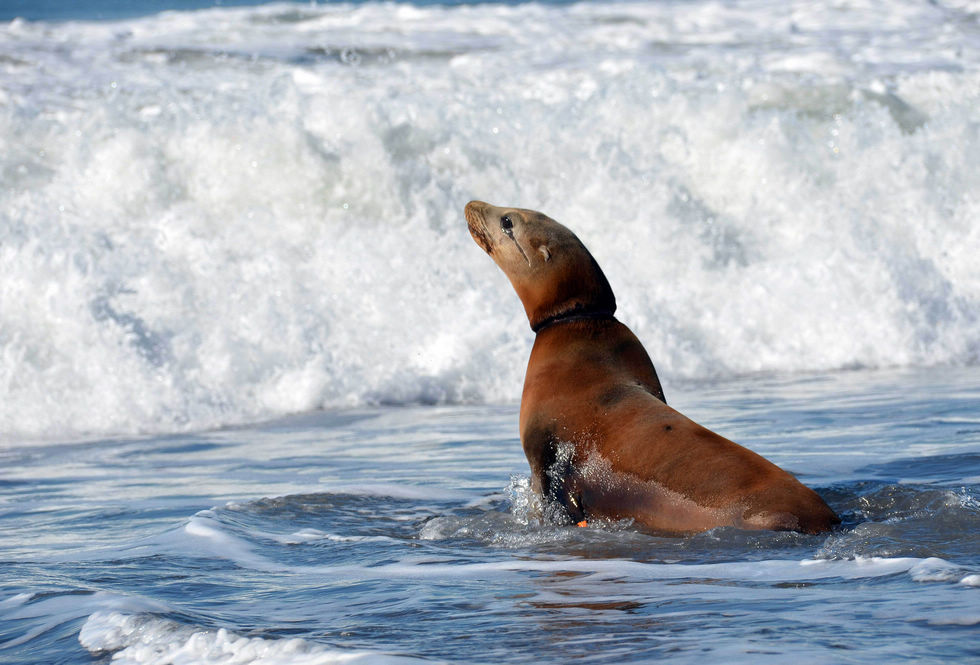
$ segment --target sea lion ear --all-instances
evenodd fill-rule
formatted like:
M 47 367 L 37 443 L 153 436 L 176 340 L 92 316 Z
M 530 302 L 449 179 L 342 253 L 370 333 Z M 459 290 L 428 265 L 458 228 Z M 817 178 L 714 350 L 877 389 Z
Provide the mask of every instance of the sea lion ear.
M 551 253 L 547 245 L 541 244 L 537 249 L 538 253 L 543 257 L 546 262 L 550 260 L 551 256 Z

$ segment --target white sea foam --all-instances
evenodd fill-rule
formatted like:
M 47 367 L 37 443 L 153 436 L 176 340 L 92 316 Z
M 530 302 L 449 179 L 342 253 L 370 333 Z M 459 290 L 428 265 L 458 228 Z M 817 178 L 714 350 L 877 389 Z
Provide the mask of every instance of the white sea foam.
M 506 280 L 469 238 L 460 211 L 470 197 L 542 209 L 575 229 L 598 257 L 617 293 L 621 318 L 636 331 L 667 378 L 836 368 L 976 363 L 980 354 L 980 132 L 980 45 L 974 28 L 977 6 L 860 0 L 841 7 L 769 0 L 721 5 L 715 2 L 439 7 L 382 4 L 268 7 L 177 13 L 121 22 L 48 24 L 17 21 L 0 26 L 0 428 L 5 438 L 201 428 L 316 408 L 376 403 L 516 400 L 531 339 L 520 305 Z
M 163 604 L 143 598 L 100 591 L 89 594 L 60 595 L 34 600 L 37 594 L 20 594 L 8 600 L 15 601 L 8 604 L 0 604 L 0 620 L 7 622 L 26 620 L 30 621 L 28 629 L 12 639 L 0 643 L 0 647 L 5 649 L 28 643 L 41 635 L 66 623 L 100 611 L 117 611 L 130 613 L 143 612 L 162 612 L 168 609 Z
M 342 535 L 323 532 L 316 529 L 304 529 L 287 535 L 271 534 L 263 534 L 271 539 L 282 544 L 291 545 L 296 545 L 313 542 L 322 541 L 349 543 L 357 543 L 374 542 L 393 543 L 398 541 L 392 538 L 384 536 L 358 536 Z
M 944 560 L 934 557 L 929 557 L 915 564 L 909 571 L 910 577 L 917 582 L 953 582 L 961 580 L 963 573 L 962 569 Z
M 960 580 L 960 584 L 967 586 L 980 587 L 980 574 L 971 574 L 964 577 Z
M 347 663 L 359 663 L 367 665 L 392 665 L 427 662 L 420 659 L 375 653 L 331 649 L 298 638 L 281 640 L 241 636 L 225 629 L 209 630 L 185 625 L 150 615 L 128 614 L 117 612 L 96 612 L 87 619 L 79 635 L 79 643 L 94 654 L 112 652 L 112 663 L 119 665 L 139 665 L 151 663 L 185 663 L 233 665 L 328 665 Z

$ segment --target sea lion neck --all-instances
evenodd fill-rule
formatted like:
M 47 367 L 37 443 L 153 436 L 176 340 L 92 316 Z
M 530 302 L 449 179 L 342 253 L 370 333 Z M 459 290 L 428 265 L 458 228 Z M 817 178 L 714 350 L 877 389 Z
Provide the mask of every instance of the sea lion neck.
M 544 330 L 561 323 L 581 321 L 598 320 L 608 320 L 615 321 L 614 313 L 610 311 L 587 311 L 576 309 L 563 312 L 547 318 L 532 326 L 532 330 L 536 335 Z
M 575 236 L 573 243 L 557 252 L 554 260 L 538 274 L 529 279 L 511 280 L 524 306 L 531 329 L 537 332 L 553 324 L 572 317 L 585 318 L 612 318 L 616 310 L 616 299 L 600 267 L 585 247 Z

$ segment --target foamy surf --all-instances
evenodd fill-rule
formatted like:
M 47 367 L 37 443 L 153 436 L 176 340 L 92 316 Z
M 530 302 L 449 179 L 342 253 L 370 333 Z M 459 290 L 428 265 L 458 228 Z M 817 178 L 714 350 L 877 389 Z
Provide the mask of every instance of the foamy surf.
M 980 350 L 980 289 L 974 257 L 980 254 L 980 139 L 976 132 L 980 61 L 973 6 L 907 2 L 859 2 L 837 9 L 800 2 L 433 6 L 373 4 L 215 9 L 101 23 L 16 21 L 0 26 L 0 265 L 4 280 L 0 334 L 0 431 L 15 437 L 63 437 L 89 433 L 194 430 L 318 408 L 391 403 L 483 403 L 517 399 L 531 337 L 514 293 L 465 233 L 461 206 L 472 197 L 539 208 L 575 229 L 597 256 L 618 295 L 621 317 L 637 332 L 667 380 L 864 367 L 976 364 Z
M 113 663 L 119 665 L 144 665 L 166 663 L 196 663 L 200 665 L 334 665 L 350 663 L 362 665 L 406 665 L 431 662 L 427 660 L 367 652 L 334 650 L 300 639 L 272 639 L 242 636 L 222 628 L 208 629 L 192 627 L 150 615 L 130 615 L 117 612 L 97 612 L 87 619 L 79 634 L 79 642 L 95 656 L 111 653 Z

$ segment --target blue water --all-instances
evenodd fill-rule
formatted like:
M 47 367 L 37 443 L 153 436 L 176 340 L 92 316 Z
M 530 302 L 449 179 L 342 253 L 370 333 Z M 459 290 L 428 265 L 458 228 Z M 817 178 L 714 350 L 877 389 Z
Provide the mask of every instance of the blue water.
M 980 380 L 975 371 L 938 370 L 816 375 L 670 387 L 675 406 L 784 465 L 820 491 L 845 520 L 841 529 L 823 536 L 719 530 L 686 538 L 653 537 L 623 524 L 599 524 L 583 529 L 542 524 L 528 508 L 527 471 L 516 435 L 516 407 L 413 407 L 325 412 L 224 431 L 10 447 L 4 450 L 0 522 L 0 655 L 15 663 L 88 663 L 114 651 L 118 663 L 321 663 L 359 652 L 369 664 L 393 655 L 457 663 L 645 662 L 665 658 L 675 662 L 966 662 L 980 654 Z
M 777 0 L 554 3 L 290 3 L 250 6 L 131 3 L 0 4 L 0 662 L 70 663 L 595 662 L 944 662 L 977 660 L 980 617 L 980 279 L 980 9 L 972 0 L 823 3 Z M 658 367 L 670 402 L 691 417 L 772 459 L 818 490 L 845 519 L 840 529 L 823 537 L 719 530 L 687 538 L 655 538 L 622 523 L 568 529 L 541 522 L 516 433 L 517 401 L 533 335 L 510 284 L 467 234 L 461 208 L 472 198 L 542 210 L 575 230 L 595 255 L 617 294 L 618 316 L 638 334 Z
M 10 20 L 18 17 L 30 20 L 56 21 L 67 20 L 111 20 L 146 15 L 169 10 L 188 10 L 226 6 L 255 5 L 263 3 L 244 0 L 233 0 L 226 2 L 219 0 L 105 0 L 101 2 L 78 2 L 68 3 L 55 0 L 1 0 L 0 5 L 0 20 Z
M 165 11 L 181 11 L 227 7 L 255 6 L 269 3 L 264 0 L 90 0 L 67 3 L 60 0 L 0 0 L 0 20 L 22 19 L 48 21 L 81 20 L 116 20 L 149 15 Z M 311 6 L 330 4 L 363 4 L 364 0 L 354 0 L 346 3 L 335 0 L 281 0 L 280 4 L 289 3 Z M 413 0 L 412 4 L 423 6 L 428 5 L 452 6 L 456 5 L 477 4 L 469 0 Z M 521 4 L 520 0 L 494 0 L 495 4 L 513 5 Z M 568 0 L 545 0 L 544 4 L 568 4 Z

